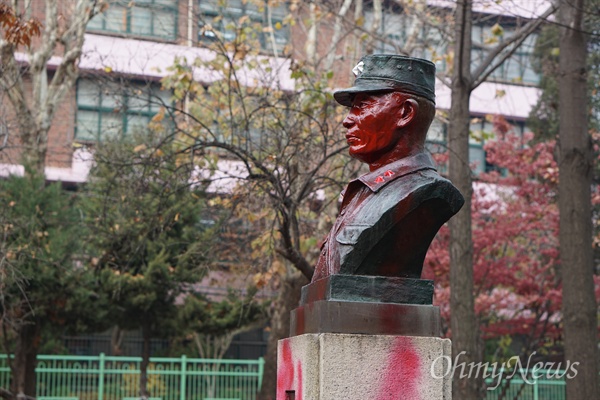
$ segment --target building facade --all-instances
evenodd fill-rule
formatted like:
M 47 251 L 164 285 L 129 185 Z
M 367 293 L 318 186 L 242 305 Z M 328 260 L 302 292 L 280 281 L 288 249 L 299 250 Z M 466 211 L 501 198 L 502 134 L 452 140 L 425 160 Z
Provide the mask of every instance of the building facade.
M 160 81 L 176 57 L 211 57 L 206 47 L 218 37 L 225 41 L 235 40 L 236 28 L 242 18 L 246 18 L 265 27 L 259 41 L 266 56 L 291 56 L 297 59 L 307 56 L 303 47 L 308 39 L 311 23 L 303 21 L 312 16 L 309 5 L 297 1 L 235 0 L 111 0 L 104 12 L 92 19 L 88 25 L 77 84 L 65 97 L 53 121 L 49 137 L 48 178 L 77 182 L 85 181 L 85 153 L 82 148 L 104 138 L 130 134 L 144 127 L 161 106 L 169 102 L 170 93 L 161 89 Z M 405 43 L 412 41 L 411 55 L 432 59 L 436 63 L 440 77 L 448 72 L 450 38 L 446 23 L 451 15 L 452 1 L 430 1 L 415 9 L 404 9 L 393 1 L 383 1 L 383 8 L 377 18 L 372 1 L 364 1 L 362 13 L 353 27 L 349 23 L 356 10 L 348 9 L 342 22 L 343 37 L 336 42 L 334 68 L 338 85 L 347 84 L 351 76 L 350 71 L 357 58 L 366 51 L 379 52 L 396 52 L 406 50 Z M 491 125 L 487 115 L 498 114 L 505 116 L 522 134 L 530 109 L 537 102 L 539 77 L 532 67 L 531 58 L 536 36 L 535 32 L 523 42 L 514 53 L 473 92 L 471 103 L 472 122 L 471 159 L 476 173 L 486 169 L 483 145 L 490 139 Z M 510 35 L 538 12 L 547 2 L 533 1 L 524 6 L 500 7 L 484 2 L 478 6 L 473 34 L 473 69 L 486 55 L 492 46 Z M 323 2 L 319 13 L 316 57 L 327 57 L 336 13 L 341 13 L 341 2 Z M 446 143 L 444 113 L 450 106 L 450 90 L 441 78 L 437 86 L 437 104 L 441 117 L 434 124 L 430 133 L 432 148 Z M 4 174 L 18 169 L 18 144 L 13 138 L 0 154 L 0 170 Z M 419 12 L 428 13 L 425 22 L 414 16 Z M 11 129 L 8 115 L 3 123 L 5 131 Z M 48 73 L 52 75 L 52 59 L 48 66 Z M 364 39 L 366 34 L 372 34 L 373 39 Z M 43 15 L 40 9 L 32 15 Z M 34 7 L 42 2 L 31 2 Z

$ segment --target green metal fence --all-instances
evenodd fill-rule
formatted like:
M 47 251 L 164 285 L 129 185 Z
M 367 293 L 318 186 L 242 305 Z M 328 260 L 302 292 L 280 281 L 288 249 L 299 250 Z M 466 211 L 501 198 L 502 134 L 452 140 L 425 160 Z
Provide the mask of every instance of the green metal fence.
M 488 378 L 486 381 L 488 388 L 486 400 L 494 400 L 505 399 L 510 400 L 514 399 L 525 400 L 566 400 L 566 391 L 565 370 L 537 370 L 534 376 L 531 370 L 527 370 L 521 369 L 511 374 L 511 379 L 504 375 L 498 384 L 497 379 Z
M 180 358 L 151 358 L 148 370 L 148 389 L 152 400 L 255 400 L 257 392 L 261 385 L 264 366 L 264 360 L 225 360 L 189 359 L 184 356 Z M 135 400 L 139 398 L 139 371 L 141 357 L 111 357 L 101 354 L 97 356 L 86 356 L 42 355 L 38 356 L 37 377 L 37 400 Z M 512 399 L 527 400 L 562 400 L 566 399 L 565 388 L 565 370 L 537 370 L 534 376 L 530 370 L 519 370 L 509 379 L 505 371 L 498 385 L 498 378 L 490 378 L 486 380 L 488 387 L 498 387 L 488 391 L 486 400 Z M 0 387 L 9 387 L 10 373 L 5 355 L 0 355 Z
M 148 390 L 152 400 L 255 400 L 256 394 L 262 383 L 264 360 L 231 360 L 189 359 L 183 356 L 179 358 L 151 358 L 148 370 Z M 38 400 L 131 400 L 139 398 L 139 370 L 141 361 L 141 357 L 112 357 L 101 354 L 97 356 L 39 355 L 36 371 Z M 6 355 L 0 355 L 0 387 L 9 387 L 10 373 Z

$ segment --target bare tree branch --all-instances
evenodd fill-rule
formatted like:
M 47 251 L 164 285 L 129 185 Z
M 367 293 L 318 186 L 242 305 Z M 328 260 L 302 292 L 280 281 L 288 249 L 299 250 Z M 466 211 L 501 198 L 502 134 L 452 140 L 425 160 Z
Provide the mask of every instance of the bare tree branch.
M 333 66 L 336 56 L 336 50 L 338 46 L 341 33 L 343 20 L 349 9 L 351 5 L 353 0 L 344 0 L 344 1 L 339 11 L 336 16 L 334 24 L 333 33 L 327 54 L 324 66 L 325 70 L 330 70 Z
M 551 15 L 557 10 L 556 6 L 552 5 L 541 15 L 537 18 L 530 21 L 517 31 L 507 40 L 500 43 L 490 51 L 486 57 L 472 74 L 473 83 L 471 89 L 474 89 L 482 83 L 502 64 L 512 55 L 527 38 L 533 32 Z M 508 51 L 504 51 L 511 47 Z
M 22 145 L 22 162 L 37 172 L 43 174 L 47 149 L 47 137 L 57 106 L 76 81 L 78 72 L 77 68 L 83 45 L 86 27 L 90 19 L 100 11 L 106 1 L 100 0 L 77 0 L 76 4 L 60 2 L 56 0 L 45 0 L 45 26 L 41 37 L 36 46 L 29 48 L 28 69 L 32 82 L 31 96 L 27 96 L 23 82 L 23 71 L 15 59 L 16 46 L 5 40 L 0 38 L 0 48 L 2 71 L 0 83 L 7 94 L 16 114 L 19 128 L 19 138 Z M 48 64 L 52 57 L 57 57 L 59 61 L 50 83 L 48 83 Z M 71 6 L 66 21 L 62 8 Z M 62 46 L 63 55 L 58 54 L 58 45 Z

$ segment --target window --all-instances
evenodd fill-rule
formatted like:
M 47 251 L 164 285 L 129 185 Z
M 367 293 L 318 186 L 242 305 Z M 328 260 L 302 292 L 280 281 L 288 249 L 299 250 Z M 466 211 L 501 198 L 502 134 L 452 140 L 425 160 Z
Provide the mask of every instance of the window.
M 76 139 L 86 141 L 97 141 L 112 137 L 120 137 L 146 128 L 151 119 L 160 109 L 165 104 L 169 104 L 171 95 L 169 91 L 161 90 L 158 84 L 135 83 L 129 82 L 125 85 L 118 85 L 114 82 L 106 83 L 88 79 L 80 79 L 77 84 L 77 100 Z
M 511 56 L 490 75 L 490 79 L 499 81 L 515 83 L 539 84 L 539 76 L 533 69 L 531 59 L 537 35 L 532 33 Z M 495 39 L 491 33 L 489 26 L 474 26 L 472 33 L 473 44 L 472 55 L 472 68 L 473 70 L 479 66 L 481 62 L 487 55 L 486 43 Z M 510 28 L 505 28 L 502 36 L 497 39 L 502 40 L 514 34 L 514 29 Z M 495 42 L 490 45 L 495 46 Z
M 380 25 L 376 33 L 383 39 L 376 41 L 375 53 L 382 53 L 397 54 L 406 50 L 405 46 L 408 41 L 413 41 L 412 47 L 411 56 L 430 60 L 436 64 L 437 71 L 446 71 L 447 67 L 445 57 L 448 52 L 448 43 L 442 34 L 440 27 L 434 26 L 436 24 L 415 24 L 413 16 L 402 13 L 402 11 L 392 4 L 390 8 L 383 11 Z M 371 31 L 374 20 L 374 12 L 368 9 L 365 13 L 365 21 L 364 26 L 367 31 Z
M 279 2 L 277 6 L 270 6 L 267 0 L 200 0 L 200 21 L 199 40 L 203 42 L 209 42 L 216 39 L 216 31 L 220 33 L 224 41 L 231 41 L 235 39 L 240 18 L 247 16 L 252 22 L 261 24 L 265 29 L 259 37 L 262 49 L 272 52 L 274 43 L 277 52 L 282 52 L 289 40 L 289 30 L 281 24 L 287 13 L 287 8 L 284 1 Z M 201 29 L 209 24 L 213 30 Z
M 377 41 L 376 46 L 376 52 L 381 53 L 397 53 L 399 46 L 407 40 L 407 19 L 404 14 L 386 13 L 382 13 L 380 25 L 376 33 L 387 40 L 383 41 Z M 365 28 L 371 31 L 374 20 L 374 13 L 371 11 L 365 11 Z
M 113 0 L 105 12 L 94 17 L 89 23 L 87 29 L 90 30 L 128 34 L 139 36 L 143 36 L 173 40 L 177 38 L 177 0 Z

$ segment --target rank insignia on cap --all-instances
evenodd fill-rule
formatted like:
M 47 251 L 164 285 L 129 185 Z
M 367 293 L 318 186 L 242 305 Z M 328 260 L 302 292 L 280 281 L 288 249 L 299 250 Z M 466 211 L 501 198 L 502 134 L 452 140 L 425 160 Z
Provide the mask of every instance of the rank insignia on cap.
M 365 62 L 361 61 L 352 69 L 353 74 L 356 76 L 360 75 L 363 72 L 364 68 L 364 63 Z

